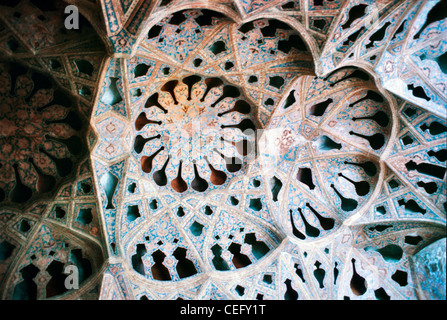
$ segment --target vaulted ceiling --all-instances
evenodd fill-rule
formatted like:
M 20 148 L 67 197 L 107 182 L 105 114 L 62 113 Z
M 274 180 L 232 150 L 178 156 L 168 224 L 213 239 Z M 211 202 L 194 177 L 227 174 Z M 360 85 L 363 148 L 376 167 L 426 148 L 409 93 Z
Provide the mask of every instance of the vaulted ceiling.
M 446 189 L 447 132 L 446 105 L 447 2 L 443 0 L 295 0 L 120 0 L 7 0 L 0 3 L 0 298 L 8 299 L 445 299 L 445 234 L 447 206 Z M 66 288 L 64 270 L 72 264 L 79 270 L 80 289 Z M 80 13 L 79 29 L 67 29 L 65 7 L 74 4 Z

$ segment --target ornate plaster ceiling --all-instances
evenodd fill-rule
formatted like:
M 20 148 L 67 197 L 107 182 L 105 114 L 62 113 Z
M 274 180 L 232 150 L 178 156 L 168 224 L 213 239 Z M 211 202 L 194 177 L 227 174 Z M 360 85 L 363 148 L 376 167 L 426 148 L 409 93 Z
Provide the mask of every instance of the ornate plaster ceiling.
M 446 154 L 447 142 L 445 53 L 446 49 L 446 1 L 364 0 L 224 0 L 220 1 L 164 0 L 107 0 L 59 1 L 7 0 L 0 5 L 0 151 L 0 297 L 8 299 L 445 299 Z M 74 3 L 82 15 L 79 31 L 64 28 L 64 7 Z M 66 288 L 64 269 L 73 264 L 79 271 L 80 289 Z

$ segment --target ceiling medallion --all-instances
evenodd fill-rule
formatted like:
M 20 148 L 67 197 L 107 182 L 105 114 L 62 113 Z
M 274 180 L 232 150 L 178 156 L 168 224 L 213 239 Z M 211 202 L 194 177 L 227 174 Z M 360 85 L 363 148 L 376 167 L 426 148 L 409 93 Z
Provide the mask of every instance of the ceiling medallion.
M 142 172 L 151 176 L 154 182 L 161 187 L 168 185 L 177 192 L 182 193 L 190 189 L 200 192 L 225 184 L 231 177 L 244 171 L 247 161 L 247 156 L 254 153 L 254 134 L 259 125 L 257 126 L 252 107 L 238 87 L 227 83 L 217 77 L 206 77 L 193 74 L 177 80 L 171 80 L 161 85 L 158 91 L 150 95 L 142 111 L 135 120 L 135 130 L 134 151 L 139 155 Z

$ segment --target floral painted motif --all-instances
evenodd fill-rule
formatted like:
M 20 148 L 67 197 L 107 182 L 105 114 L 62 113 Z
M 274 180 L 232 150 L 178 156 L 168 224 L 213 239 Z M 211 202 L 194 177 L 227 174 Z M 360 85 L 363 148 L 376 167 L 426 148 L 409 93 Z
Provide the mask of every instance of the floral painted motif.
M 0 299 L 259 299 L 388 300 L 445 299 L 446 154 L 447 120 L 445 114 L 446 1 L 442 0 L 415 1 L 405 0 L 230 0 L 208 1 L 172 0 L 74 1 L 82 13 L 80 30 L 64 29 L 64 1 L 13 0 L 0 4 Z M 73 266 L 80 271 L 80 290 L 66 288 L 64 268 Z

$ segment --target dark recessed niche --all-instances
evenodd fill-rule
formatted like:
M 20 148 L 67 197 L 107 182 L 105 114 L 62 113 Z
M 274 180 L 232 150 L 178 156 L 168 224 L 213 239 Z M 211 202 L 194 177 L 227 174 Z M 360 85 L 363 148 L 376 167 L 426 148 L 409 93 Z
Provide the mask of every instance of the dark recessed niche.
M 92 76 L 94 69 L 93 65 L 89 62 L 89 61 L 81 59 L 83 60 L 75 60 L 74 62 L 76 65 L 79 72 L 86 75 L 91 76 Z
M 175 12 L 171 17 L 169 21 L 169 24 L 174 25 L 179 25 L 183 22 L 186 21 L 187 17 L 185 16 L 183 12 Z
M 12 254 L 12 253 L 15 248 L 15 246 L 7 241 L 5 240 L 0 243 L 0 261 L 4 261 L 9 258 Z
M 239 285 L 237 285 L 235 289 L 235 290 L 238 294 L 239 296 L 243 296 L 245 292 L 245 288 Z
M 205 205 L 204 213 L 207 215 L 211 215 L 213 212 L 214 211 L 210 208 L 212 207 L 206 206 Z
M 50 68 L 53 70 L 57 70 L 61 68 L 62 66 L 60 62 L 58 61 L 60 60 L 54 59 L 50 59 L 49 62 Z
M 24 233 L 28 232 L 31 228 L 31 226 L 28 221 L 24 219 L 25 220 L 22 220 L 19 226 L 19 230 Z
M 217 56 L 218 55 L 223 52 L 227 51 L 226 43 L 220 40 L 215 42 L 209 47 L 209 49 L 213 54 Z
M 390 179 L 392 180 L 388 181 L 389 186 L 393 189 L 394 189 L 398 188 L 400 184 L 399 181 L 398 181 L 394 179 Z
M 182 217 L 185 215 L 185 211 L 184 211 L 183 207 L 179 206 L 181 207 L 178 207 L 177 212 L 176 211 L 177 216 Z
M 6 44 L 10 51 L 14 52 L 17 51 L 17 50 L 20 46 L 18 42 L 15 39 L 11 38 L 10 40 L 6 41 Z
M 313 22 L 313 27 L 317 28 L 318 29 L 323 30 L 327 23 L 327 21 L 323 19 L 315 19 Z
M 130 223 L 131 222 L 135 220 L 139 217 L 141 216 L 140 213 L 138 205 L 131 205 L 127 207 L 127 219 Z
M 234 196 L 230 196 L 230 203 L 234 206 L 235 206 L 239 204 L 239 200 L 235 197 Z
M 168 67 L 163 67 L 165 68 L 161 68 L 163 69 L 161 70 L 164 75 L 169 75 L 170 73 L 170 68 Z
M 278 89 L 279 89 L 284 85 L 285 81 L 281 76 L 274 76 L 269 78 L 269 85 Z
M 376 207 L 376 212 L 377 212 L 383 215 L 387 213 L 385 212 L 387 212 L 385 207 L 383 205 L 381 206 Z
M 91 223 L 93 219 L 92 210 L 91 208 L 81 208 L 79 211 L 77 219 L 77 221 L 85 225 L 87 225 Z
M 227 61 L 224 66 L 224 69 L 227 71 L 233 68 L 234 67 L 234 63 L 230 61 Z
M 154 199 L 149 203 L 149 207 L 153 210 L 156 210 L 158 207 L 158 203 L 156 199 Z
M 249 77 L 248 82 L 248 83 L 253 84 L 251 83 L 256 83 L 258 82 L 258 78 L 257 76 L 253 76 L 253 75 Z
M 194 67 L 198 68 L 202 64 L 203 60 L 199 58 L 197 58 L 193 60 L 193 63 Z
M 137 65 L 134 70 L 134 77 L 137 78 L 141 77 L 146 76 L 146 75 L 148 71 L 151 67 L 151 66 L 144 63 L 141 63 Z
M 61 219 L 65 217 L 66 211 L 67 210 L 65 210 L 59 206 L 56 206 L 55 211 L 55 217 L 59 219 Z

